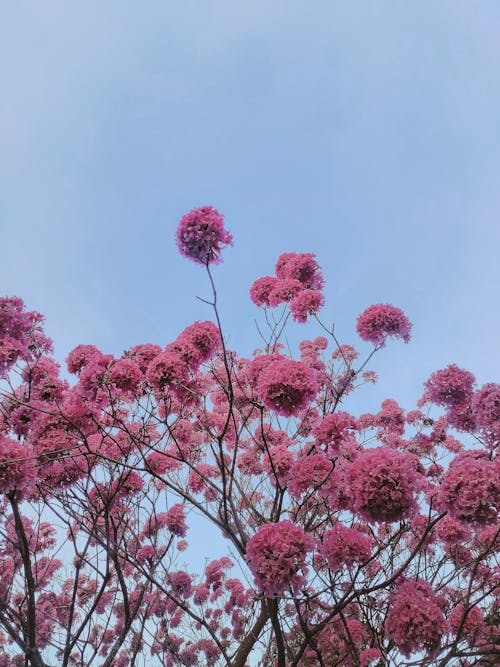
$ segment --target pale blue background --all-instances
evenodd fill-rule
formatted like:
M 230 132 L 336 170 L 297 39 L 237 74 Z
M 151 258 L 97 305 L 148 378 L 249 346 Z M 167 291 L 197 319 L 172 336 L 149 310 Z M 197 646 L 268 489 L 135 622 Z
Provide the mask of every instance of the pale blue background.
M 288 0 L 139 2 L 4 2 L 0 11 L 0 293 L 21 295 L 29 307 L 43 311 L 60 360 L 78 343 L 93 343 L 114 354 L 139 342 L 168 343 L 188 323 L 211 315 L 193 295 L 208 295 L 202 269 L 178 256 L 173 239 L 178 219 L 192 207 L 212 203 L 223 212 L 236 243 L 216 272 L 226 331 L 233 345 L 247 354 L 258 344 L 252 319 L 259 314 L 247 297 L 253 279 L 272 271 L 277 256 L 284 251 L 316 251 L 327 280 L 325 319 L 337 321 L 337 332 L 345 342 L 355 342 L 354 318 L 372 302 L 390 302 L 404 309 L 414 323 L 413 342 L 389 346 L 372 365 L 382 373 L 380 385 L 364 389 L 349 405 L 358 413 L 374 409 L 389 395 L 411 409 L 429 372 L 454 362 L 475 372 L 481 382 L 499 380 L 500 284 L 500 3 L 496 0 L 343 1 L 299 2 Z M 208 538 L 201 526 L 189 535 L 195 548 Z M 303 335 L 316 335 L 316 329 L 306 327 Z

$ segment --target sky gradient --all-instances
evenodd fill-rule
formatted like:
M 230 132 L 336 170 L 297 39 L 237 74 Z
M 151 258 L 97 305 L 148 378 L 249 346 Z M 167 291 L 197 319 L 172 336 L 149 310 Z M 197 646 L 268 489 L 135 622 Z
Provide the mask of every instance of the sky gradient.
M 60 361 L 79 343 L 92 343 L 114 355 L 139 342 L 168 343 L 191 321 L 211 317 L 208 309 L 194 297 L 209 294 L 203 270 L 177 255 L 173 237 L 179 217 L 195 206 L 211 204 L 223 212 L 236 241 L 216 271 L 226 335 L 233 346 L 247 354 L 258 344 L 253 319 L 260 316 L 247 297 L 253 279 L 272 272 L 277 256 L 284 251 L 315 252 L 327 278 L 325 320 L 334 323 L 342 341 L 356 344 L 355 317 L 371 303 L 388 302 L 404 309 L 414 324 L 413 343 L 389 345 L 373 363 L 382 380 L 357 398 L 353 410 L 366 412 L 392 396 L 411 409 L 429 372 L 453 362 L 475 372 L 480 383 L 499 379 L 500 191 L 500 5 L 497 1 L 335 2 L 256 1 L 248 2 L 170 2 L 11 3 L 2 9 L 0 52 L 0 220 L 2 247 L 0 292 L 21 296 L 29 307 L 43 312 Z M 294 335 L 315 336 L 318 330 L 308 326 Z

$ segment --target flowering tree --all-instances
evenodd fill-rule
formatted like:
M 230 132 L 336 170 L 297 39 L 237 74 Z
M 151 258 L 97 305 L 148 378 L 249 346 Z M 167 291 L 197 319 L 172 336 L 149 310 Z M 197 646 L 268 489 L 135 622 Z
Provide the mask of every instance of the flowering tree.
M 164 347 L 148 343 L 134 346 L 117 359 L 90 345 L 79 345 L 66 359 L 73 383 L 62 378 L 39 314 L 26 311 L 20 298 L 0 299 L 0 373 L 3 383 L 0 424 L 0 667 L 120 667 L 146 665 L 275 665 L 279 666 L 496 665 L 500 659 L 499 619 L 499 462 L 495 456 L 500 437 L 500 385 L 491 383 L 476 389 L 474 375 L 453 365 L 430 375 L 418 408 L 407 412 L 392 398 L 383 402 L 379 412 L 355 417 L 342 409 L 345 396 L 377 377 L 366 365 L 391 336 L 409 342 L 412 325 L 402 311 L 387 303 L 370 306 L 357 320 L 357 334 L 373 348 L 363 362 L 353 346 L 341 344 L 316 315 L 323 305 L 323 276 L 313 254 L 281 254 L 273 276 L 258 278 L 250 288 L 250 299 L 264 311 L 263 345 L 248 359 L 227 348 L 220 321 L 212 268 L 232 239 L 218 210 L 208 206 L 189 212 L 180 222 L 176 236 L 179 251 L 208 272 L 214 321 L 197 321 Z M 224 537 L 228 547 L 200 573 L 191 573 L 180 563 L 189 544 L 189 518 L 196 513 Z M 282 343 L 286 325 L 314 318 L 324 335 L 300 343 L 299 359 L 293 359 Z M 441 416 L 430 415 L 436 405 Z

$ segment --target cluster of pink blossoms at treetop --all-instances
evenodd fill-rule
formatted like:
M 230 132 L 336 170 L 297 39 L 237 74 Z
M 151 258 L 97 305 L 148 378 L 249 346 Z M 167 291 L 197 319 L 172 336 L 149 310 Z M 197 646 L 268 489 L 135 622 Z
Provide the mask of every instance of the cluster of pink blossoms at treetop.
M 375 304 L 367 308 L 357 319 L 357 332 L 363 340 L 370 342 L 377 346 L 384 346 L 388 337 L 392 337 L 401 338 L 405 343 L 409 343 L 412 325 L 402 310 L 389 304 Z
M 51 351 L 52 347 L 51 341 L 44 335 L 41 325 L 44 316 L 34 311 L 28 312 L 24 310 L 24 304 L 22 300 L 16 297 L 1 297 L 0 302 L 0 378 L 4 378 L 19 358 L 28 361 L 33 359 L 34 353 L 46 353 Z
M 258 380 L 258 394 L 266 407 L 284 416 L 295 416 L 313 400 L 318 390 L 318 383 L 315 373 L 307 366 L 301 362 L 282 357 L 274 360 L 260 372 Z
M 425 384 L 425 392 L 419 404 L 429 401 L 445 409 L 447 422 L 458 430 L 472 433 L 479 430 L 489 447 L 493 449 L 500 443 L 500 383 L 487 383 L 476 391 L 475 384 L 475 378 L 473 374 L 452 364 L 446 368 L 433 372 Z
M 214 207 L 206 206 L 194 209 L 185 215 L 179 223 L 176 234 L 177 245 L 181 254 L 199 264 L 205 265 L 221 262 L 220 252 L 225 246 L 232 245 L 233 237 L 224 227 L 224 218 Z
M 308 315 L 318 313 L 324 304 L 324 298 L 322 292 L 324 281 L 320 268 L 313 254 L 309 253 L 284 253 L 278 259 L 276 266 L 276 275 L 263 277 L 256 280 L 250 289 L 250 297 L 256 306 L 276 307 L 282 303 L 288 303 L 293 318 L 296 322 L 303 323 L 307 321 Z

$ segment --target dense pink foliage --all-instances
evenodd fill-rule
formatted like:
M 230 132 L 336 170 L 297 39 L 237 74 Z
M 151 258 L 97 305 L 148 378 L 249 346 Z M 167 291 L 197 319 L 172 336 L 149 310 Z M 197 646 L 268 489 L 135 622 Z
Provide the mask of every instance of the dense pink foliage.
M 403 311 L 388 305 L 372 305 L 358 319 L 358 334 L 376 346 L 363 358 L 352 345 L 339 341 L 336 326 L 323 324 L 317 312 L 324 306 L 322 271 L 311 253 L 285 253 L 278 258 L 275 275 L 256 279 L 249 292 L 256 306 L 281 309 L 264 313 L 258 325 L 258 347 L 248 356 L 238 355 L 223 332 L 213 271 L 208 271 L 212 320 L 196 321 L 165 342 L 138 344 L 115 356 L 90 345 L 79 345 L 67 356 L 68 379 L 53 356 L 38 313 L 26 311 L 20 298 L 0 299 L 0 667 L 127 667 L 146 664 L 156 667 L 247 667 L 250 663 L 278 667 L 374 667 L 391 666 L 494 667 L 500 655 L 499 485 L 500 385 L 490 382 L 477 389 L 473 374 L 453 364 L 430 375 L 416 410 L 390 397 L 368 412 L 362 405 L 378 375 L 368 365 L 390 336 L 409 341 L 411 326 Z M 177 228 L 180 253 L 202 265 L 216 264 L 232 238 L 215 208 L 207 207 L 186 214 Z M 311 314 L 320 334 L 299 342 L 286 328 L 305 323 Z M 190 563 L 203 563 L 192 573 Z

